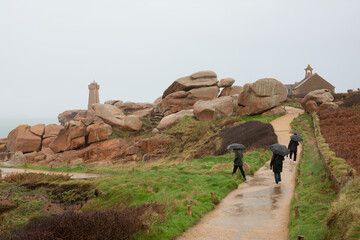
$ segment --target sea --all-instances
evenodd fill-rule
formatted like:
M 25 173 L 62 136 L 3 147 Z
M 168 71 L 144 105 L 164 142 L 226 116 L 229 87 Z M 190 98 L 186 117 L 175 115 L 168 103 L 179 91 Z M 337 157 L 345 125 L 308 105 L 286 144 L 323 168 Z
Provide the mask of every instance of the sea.
M 5 118 L 0 118 L 0 138 L 6 138 L 10 132 L 18 126 L 24 124 L 32 126 L 38 124 L 47 124 L 45 125 L 51 124 L 55 124 L 59 125 L 59 123 L 57 119 L 57 117 L 53 118 Z

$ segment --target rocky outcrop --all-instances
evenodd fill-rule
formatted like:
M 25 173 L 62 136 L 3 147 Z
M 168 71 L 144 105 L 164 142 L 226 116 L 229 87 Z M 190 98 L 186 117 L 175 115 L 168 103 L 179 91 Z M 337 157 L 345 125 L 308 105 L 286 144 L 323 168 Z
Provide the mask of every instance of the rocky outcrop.
M 21 151 L 18 151 L 14 152 L 10 152 L 8 157 L 8 161 L 0 163 L 2 164 L 0 165 L 7 166 L 15 166 L 22 165 L 26 163 L 26 159 L 24 155 Z
M 287 89 L 282 83 L 275 79 L 269 78 L 263 78 L 265 79 L 260 79 L 255 82 L 251 84 L 245 84 L 239 98 L 238 104 L 244 107 L 237 111 L 237 115 L 254 115 L 259 114 L 267 110 L 279 105 L 286 100 L 287 96 Z
M 96 115 L 101 118 L 104 122 L 109 124 L 112 126 L 116 126 L 120 127 L 122 126 L 122 122 L 121 121 L 125 115 L 120 109 L 115 106 L 107 104 L 93 104 L 92 107 L 95 112 Z
M 232 86 L 235 81 L 233 78 L 223 78 L 225 79 L 221 79 L 218 83 L 218 87 L 221 88 L 228 88 Z
M 30 127 L 31 126 L 25 125 L 20 125 L 15 129 L 10 132 L 7 139 L 6 147 L 8 151 L 14 152 L 19 151 L 25 153 L 27 153 L 35 151 L 39 151 L 41 147 L 41 137 L 31 132 Z
M 88 134 L 86 130 L 86 126 L 80 121 L 70 121 L 67 127 L 67 128 L 61 130 L 59 134 L 56 138 L 49 146 L 52 150 L 56 153 L 63 151 L 66 151 L 71 149 L 75 149 L 80 147 L 85 146 L 85 136 L 89 135 Z
M 30 127 L 30 131 L 34 134 L 38 136 L 42 136 L 44 134 L 45 128 L 45 124 L 38 124 Z
M 328 89 L 318 89 L 320 90 L 315 90 L 311 92 L 310 92 L 302 99 L 301 104 L 305 111 L 309 113 L 314 112 L 316 112 L 320 110 L 329 109 L 337 109 L 338 105 L 335 103 L 333 103 L 334 98 L 331 93 Z
M 140 111 L 148 110 L 149 112 L 153 108 L 153 104 L 149 103 L 144 103 L 126 102 L 119 101 L 113 105 L 117 107 L 126 115 L 133 115 L 133 113 Z
M 167 116 L 163 118 L 160 122 L 157 127 L 157 129 L 162 130 L 167 128 L 175 124 L 181 120 L 184 116 L 188 116 L 192 117 L 194 116 L 193 111 L 193 109 L 189 110 L 182 110 L 178 112 Z
M 137 146 L 141 149 L 146 152 L 152 152 L 157 151 L 157 152 L 161 151 L 163 152 L 165 151 L 164 146 L 165 146 L 171 142 L 171 140 L 170 139 L 160 135 L 156 135 L 156 136 L 149 138 L 142 139 L 138 142 Z
M 66 123 L 72 120 L 79 121 L 83 119 L 87 119 L 86 121 L 91 123 L 95 122 L 99 123 L 104 122 L 99 118 L 98 118 L 93 110 L 68 110 L 58 115 L 58 120 L 61 125 L 61 126 L 65 126 Z
M 88 137 L 88 142 L 86 143 L 90 144 L 96 142 L 107 140 L 111 135 L 113 132 L 112 128 L 110 125 L 103 123 L 98 123 L 88 126 L 86 129 L 89 134 Z
M 168 95 L 175 92 L 180 91 L 188 91 L 195 88 L 207 87 L 216 86 L 218 81 L 217 78 L 217 74 L 212 71 L 201 71 L 186 77 L 180 78 L 173 82 L 173 84 L 168 87 L 164 92 L 162 97 L 163 99 Z
M 219 97 L 224 96 L 231 96 L 237 94 L 240 96 L 241 92 L 242 94 L 243 88 L 244 87 L 238 86 L 231 86 L 233 87 L 229 87 L 223 88 L 219 96 Z
M 167 115 L 178 112 L 184 110 L 192 109 L 194 104 L 199 100 L 211 100 L 216 99 L 219 93 L 219 89 L 216 85 L 212 87 L 205 87 L 192 89 L 188 91 L 178 91 L 170 94 L 165 97 L 161 102 L 160 107 L 163 113 Z
M 125 116 L 121 121 L 121 127 L 123 130 L 132 131 L 138 131 L 142 127 L 142 123 L 140 119 L 137 117 L 133 115 L 128 115 L 130 116 Z
M 50 124 L 45 126 L 45 134 L 44 132 L 43 138 L 57 137 L 61 130 L 64 129 L 64 126 L 60 126 L 55 124 Z
M 128 146 L 125 140 L 120 138 L 116 138 L 118 139 L 113 139 L 94 143 L 84 148 L 77 150 L 71 150 L 51 155 L 44 160 L 38 163 L 44 165 L 57 165 L 65 162 L 69 163 L 73 163 L 80 160 L 81 158 L 84 163 L 96 165 L 101 163 L 112 164 L 111 160 L 116 162 L 119 158 L 123 158 L 125 155 L 125 151 Z
M 237 107 L 238 95 L 233 95 L 235 96 L 230 96 L 220 97 L 216 99 L 207 101 L 203 101 L 201 100 L 197 101 L 194 105 L 194 114 L 197 119 L 203 121 L 215 120 L 221 118 L 228 116 L 231 116 L 236 108 Z

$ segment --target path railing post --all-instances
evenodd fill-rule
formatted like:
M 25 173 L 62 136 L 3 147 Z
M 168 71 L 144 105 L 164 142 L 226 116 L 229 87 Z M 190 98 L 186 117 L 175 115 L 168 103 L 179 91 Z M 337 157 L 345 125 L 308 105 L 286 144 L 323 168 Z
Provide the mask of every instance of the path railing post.
M 214 203 L 216 203 L 216 199 L 215 194 L 214 192 L 211 192 L 211 195 L 212 203 L 216 204 Z
M 190 216 L 192 215 L 191 209 L 191 205 L 187 205 L 187 215 Z

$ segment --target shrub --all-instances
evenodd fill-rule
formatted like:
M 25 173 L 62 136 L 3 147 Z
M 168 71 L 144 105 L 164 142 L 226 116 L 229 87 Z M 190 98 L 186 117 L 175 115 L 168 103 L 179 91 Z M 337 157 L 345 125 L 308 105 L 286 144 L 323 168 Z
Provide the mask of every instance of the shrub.
M 148 204 L 133 208 L 126 208 L 120 211 L 109 210 L 107 211 L 94 211 L 82 213 L 77 213 L 71 212 L 60 215 L 38 219 L 31 222 L 24 228 L 14 232 L 3 239 L 7 240 L 11 240 L 56 239 L 78 240 L 82 239 L 86 240 L 99 239 L 109 240 L 112 239 L 116 240 L 129 239 L 137 232 L 141 230 L 142 226 L 142 215 L 152 206 Z

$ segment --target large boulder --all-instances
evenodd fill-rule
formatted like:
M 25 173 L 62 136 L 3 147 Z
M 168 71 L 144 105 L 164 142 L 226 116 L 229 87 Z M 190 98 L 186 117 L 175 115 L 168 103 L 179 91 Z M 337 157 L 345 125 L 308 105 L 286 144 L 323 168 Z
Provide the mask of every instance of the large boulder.
M 317 104 L 314 100 L 310 100 L 306 102 L 304 107 L 305 111 L 309 113 L 316 112 L 320 109 L 319 108 Z
M 160 148 L 162 148 L 171 142 L 172 141 L 168 138 L 160 135 L 156 135 L 156 136 L 149 138 L 142 139 L 138 142 L 137 146 L 141 149 L 146 152 L 153 152 Z
M 41 137 L 35 134 L 30 131 L 30 126 L 26 125 L 20 125 L 15 129 L 10 132 L 7 139 L 6 147 L 8 151 L 17 152 L 15 151 L 20 151 L 24 153 L 27 153 L 35 151 L 39 151 L 41 147 Z
M 218 81 L 217 78 L 217 74 L 212 71 L 201 71 L 186 77 L 180 78 L 173 82 L 164 92 L 162 98 L 164 98 L 168 95 L 174 92 L 181 91 L 188 91 L 195 88 L 208 87 L 212 86 L 216 86 Z
M 126 140 L 119 138 L 107 140 L 101 142 L 97 142 L 90 145 L 84 148 L 76 150 L 71 150 L 55 154 L 50 155 L 43 161 L 38 164 L 51 165 L 55 165 L 60 164 L 64 162 L 71 163 L 80 159 L 87 164 L 91 163 L 95 164 L 101 161 L 117 160 L 119 158 L 125 156 L 125 152 L 128 147 Z M 112 162 L 107 162 L 110 164 Z
M 215 120 L 221 118 L 228 116 L 231 116 L 236 108 L 237 107 L 238 95 L 233 95 L 235 96 L 230 96 L 220 97 L 216 99 L 207 101 L 200 100 L 195 103 L 194 106 L 194 114 L 197 119 L 203 121 Z
M 147 109 L 148 110 L 153 108 L 153 104 L 149 103 L 144 103 L 126 102 L 123 103 L 123 102 L 120 101 L 113 105 L 119 108 L 125 115 L 133 115 L 133 113 L 139 111 Z
M 319 105 L 326 102 L 333 102 L 334 98 L 331 93 L 328 89 L 320 89 L 312 91 L 305 95 L 301 102 L 302 106 L 304 107 L 307 101 L 312 100 L 316 102 Z
M 331 110 L 338 109 L 338 107 L 339 107 L 337 103 L 331 102 L 326 102 L 322 103 L 319 107 L 319 111 L 324 110 Z
M 60 126 L 55 124 L 50 124 L 45 126 L 45 134 L 44 132 L 43 138 L 57 137 L 61 130 L 64 129 L 64 126 Z
M 221 88 L 227 88 L 232 86 L 235 81 L 233 78 L 223 78 L 225 79 L 221 79 L 218 83 L 218 87 Z
M 22 165 L 26 163 L 26 157 L 24 155 L 21 151 L 18 151 L 14 152 L 10 152 L 9 155 L 8 161 L 0 163 L 2 164 L 0 165 L 7 166 L 13 166 Z
M 316 112 L 320 110 L 329 109 L 335 109 L 339 106 L 335 103 L 333 103 L 334 98 L 331 93 L 328 89 L 318 89 L 320 90 L 315 90 L 310 92 L 302 99 L 301 104 L 305 111 L 309 113 L 314 112 Z
M 204 87 L 192 89 L 188 91 L 177 91 L 170 94 L 165 97 L 162 101 L 160 105 L 162 112 L 166 115 L 178 112 L 184 110 L 192 109 L 194 104 L 199 100 L 209 100 L 216 99 L 219 93 L 219 89 L 216 85 L 211 87 Z
M 81 111 L 83 110 L 67 110 L 63 112 L 58 115 L 58 120 L 61 125 L 64 126 L 66 122 L 68 122 L 74 119 L 75 116 Z
M 38 136 L 42 136 L 44 134 L 45 128 L 45 124 L 36 124 L 38 125 L 31 126 L 30 129 L 31 132 Z
M 231 86 L 233 87 L 229 87 L 223 88 L 219 96 L 221 97 L 222 96 L 231 96 L 237 94 L 240 96 L 241 92 L 242 94 L 243 88 L 244 87 L 238 86 Z
M 116 126 L 121 127 L 122 125 L 122 121 L 121 121 L 125 116 L 125 114 L 117 107 L 112 105 L 106 104 L 93 104 L 92 107 L 95 112 L 96 115 L 101 118 L 104 122 L 109 124 L 112 126 Z
M 121 121 L 121 128 L 124 130 L 133 131 L 137 131 L 141 129 L 142 125 L 142 124 L 141 120 L 137 117 L 133 115 L 127 115 L 129 116 L 125 116 Z
M 80 110 L 72 120 L 79 121 L 84 121 L 82 122 L 86 125 L 90 125 L 92 123 L 104 123 L 104 121 L 96 115 L 94 110 L 90 109 L 91 110 Z
M 80 121 L 72 121 L 68 122 L 67 128 L 61 130 L 59 134 L 56 138 L 49 146 L 52 150 L 56 153 L 63 151 L 66 151 L 71 149 L 75 149 L 80 147 L 85 146 L 85 136 L 89 135 L 88 134 L 86 130 L 86 126 Z
M 192 117 L 194 116 L 193 111 L 193 109 L 189 110 L 181 110 L 181 111 L 167 116 L 163 118 L 162 119 L 156 128 L 160 130 L 165 129 L 175 124 L 181 120 L 184 116 L 188 116 Z
M 113 131 L 111 126 L 107 124 L 103 123 L 95 123 L 97 124 L 93 124 L 87 127 L 87 132 L 89 132 L 88 139 L 88 144 L 105 140 L 107 140 L 111 135 Z
M 245 84 L 239 98 L 238 104 L 245 107 L 239 109 L 237 114 L 242 115 L 253 115 L 261 113 L 267 110 L 279 105 L 286 100 L 287 96 L 287 90 L 285 86 L 279 81 L 275 79 L 271 78 L 263 78 L 265 79 L 260 79 L 255 82 L 251 84 Z

